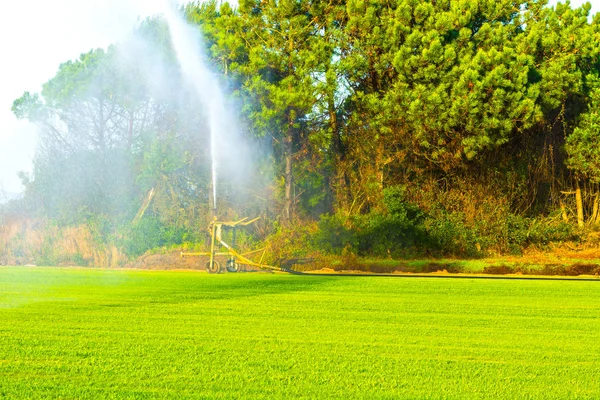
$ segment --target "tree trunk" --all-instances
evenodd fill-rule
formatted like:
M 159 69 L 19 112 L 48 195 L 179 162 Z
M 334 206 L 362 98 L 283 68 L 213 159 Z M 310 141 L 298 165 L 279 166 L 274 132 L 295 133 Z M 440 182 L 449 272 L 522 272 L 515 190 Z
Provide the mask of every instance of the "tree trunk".
M 575 194 L 576 198 L 577 216 L 577 221 L 579 229 L 584 227 L 584 219 L 583 204 L 581 190 L 580 185 L 578 180 L 576 180 L 576 189 Z
M 141 219 L 145 213 L 155 195 L 155 189 L 153 186 L 150 191 L 149 191 L 132 222 L 133 225 L 137 224 Z
M 597 191 L 594 197 L 592 213 L 589 220 L 589 224 L 596 224 L 598 220 L 599 202 L 599 195 Z
M 332 134 L 333 157 L 333 167 L 332 178 L 330 184 L 333 197 L 331 200 L 331 205 L 333 209 L 344 209 L 346 206 L 346 194 L 347 186 L 345 183 L 345 177 L 342 165 L 344 157 L 343 151 L 344 152 L 342 140 L 337 119 L 337 111 L 335 105 L 334 93 L 329 93 L 328 99 L 329 128 Z
M 131 111 L 129 113 L 128 128 L 127 145 L 128 151 L 130 154 L 133 146 L 133 135 L 134 117 L 134 113 L 135 112 Z
M 293 206 L 294 202 L 293 193 L 293 145 L 294 123 L 296 118 L 296 114 L 294 109 L 290 107 L 287 112 L 287 118 L 288 122 L 287 131 L 283 140 L 283 149 L 285 164 L 284 178 L 285 186 L 284 213 L 284 219 L 287 223 L 291 222 L 293 214 Z M 289 40 L 288 74 L 292 73 L 294 69 L 294 65 L 292 59 L 291 54 L 293 54 L 294 44 L 291 34 Z M 293 89 L 291 81 L 288 85 L 288 92 L 292 93 Z
M 568 216 L 566 210 L 565 204 L 564 203 L 561 199 L 559 202 L 561 211 L 561 215 L 564 222 L 567 223 L 569 222 Z
M 293 142 L 292 144 L 293 137 L 291 129 L 290 129 L 284 139 L 284 143 L 285 175 L 284 174 L 285 186 L 284 215 L 285 220 L 290 223 L 293 213 L 293 195 L 292 191 L 293 187 L 293 166 L 292 162 Z

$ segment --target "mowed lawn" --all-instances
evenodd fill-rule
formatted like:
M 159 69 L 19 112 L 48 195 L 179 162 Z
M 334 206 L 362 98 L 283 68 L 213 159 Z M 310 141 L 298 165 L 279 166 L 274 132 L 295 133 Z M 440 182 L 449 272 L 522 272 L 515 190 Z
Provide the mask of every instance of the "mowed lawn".
M 600 282 L 305 276 L 255 273 L 211 275 L 199 272 L 29 268 L 1 268 L 0 273 L 0 398 L 290 398 L 385 399 L 412 398 L 453 399 L 600 398 Z

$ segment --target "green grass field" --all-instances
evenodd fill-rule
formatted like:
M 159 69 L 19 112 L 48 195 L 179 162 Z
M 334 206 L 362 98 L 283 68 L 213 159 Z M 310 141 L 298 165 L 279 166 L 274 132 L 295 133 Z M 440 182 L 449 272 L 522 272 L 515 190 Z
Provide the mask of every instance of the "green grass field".
M 456 399 L 600 398 L 600 282 L 305 276 L 263 273 L 210 275 L 198 272 L 28 268 L 1 268 L 0 273 L 0 398 L 319 398 L 358 399 L 439 398 Z

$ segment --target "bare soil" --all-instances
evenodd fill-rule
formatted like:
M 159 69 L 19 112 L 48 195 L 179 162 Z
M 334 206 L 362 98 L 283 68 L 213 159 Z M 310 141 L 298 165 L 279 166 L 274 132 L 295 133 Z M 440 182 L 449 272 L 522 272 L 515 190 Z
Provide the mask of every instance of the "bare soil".
M 159 270 L 206 270 L 206 265 L 209 261 L 209 257 L 203 256 L 188 256 L 182 257 L 180 252 L 169 252 L 171 253 L 159 254 L 151 254 L 142 256 L 136 260 L 125 265 L 124 268 Z M 216 259 L 220 264 L 223 269 L 225 268 L 227 257 L 217 257 Z M 257 269 L 249 267 L 242 266 L 242 271 L 254 271 Z
M 348 263 L 343 262 L 331 265 L 328 260 L 317 260 L 307 265 L 289 266 L 295 269 L 313 273 L 329 274 L 334 273 L 346 274 L 351 273 L 411 274 L 459 274 L 510 275 L 580 276 L 600 276 L 600 249 L 590 249 L 582 251 L 570 251 L 562 249 L 555 249 L 551 252 L 531 251 L 522 256 L 511 256 L 492 258 L 481 260 L 486 264 L 481 271 L 467 271 L 461 264 L 460 260 L 452 261 L 438 261 L 434 260 L 420 265 L 416 268 L 407 261 L 399 260 L 391 265 L 388 260 L 380 264 L 372 261 L 363 264 L 358 258 Z M 178 251 L 164 254 L 153 254 L 145 255 L 123 267 L 128 268 L 158 270 L 204 270 L 209 257 L 192 256 L 182 257 Z M 226 257 L 217 258 L 224 270 Z M 258 269 L 248 268 L 245 271 L 255 271 Z
M 194 269 L 205 270 L 205 257 L 181 257 L 180 252 L 170 252 L 172 253 L 160 254 L 155 254 L 145 255 L 132 262 L 125 265 L 125 268 L 146 269 L 160 270 L 183 269 Z

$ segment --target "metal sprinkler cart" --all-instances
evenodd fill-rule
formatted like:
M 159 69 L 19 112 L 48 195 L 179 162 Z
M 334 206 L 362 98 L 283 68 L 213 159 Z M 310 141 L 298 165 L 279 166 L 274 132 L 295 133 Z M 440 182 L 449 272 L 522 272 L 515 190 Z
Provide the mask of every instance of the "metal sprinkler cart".
M 211 241 L 210 252 L 203 252 L 181 253 L 181 257 L 190 256 L 206 256 L 210 257 L 206 265 L 206 270 L 210 273 L 220 273 L 222 270 L 220 262 L 216 258 L 216 256 L 228 256 L 226 263 L 226 270 L 229 272 L 239 272 L 242 266 L 249 266 L 268 270 L 283 271 L 283 269 L 262 263 L 266 252 L 266 247 L 243 253 L 238 252 L 235 248 L 236 244 L 236 232 L 239 227 L 247 226 L 257 221 L 260 217 L 250 220 L 247 217 L 237 221 L 219 221 L 216 219 L 209 225 L 208 230 L 211 236 Z M 226 243 L 222 237 L 223 229 L 230 229 L 232 232 L 232 239 L 231 244 Z M 254 261 L 247 257 L 252 254 L 256 254 L 262 252 L 259 261 Z

